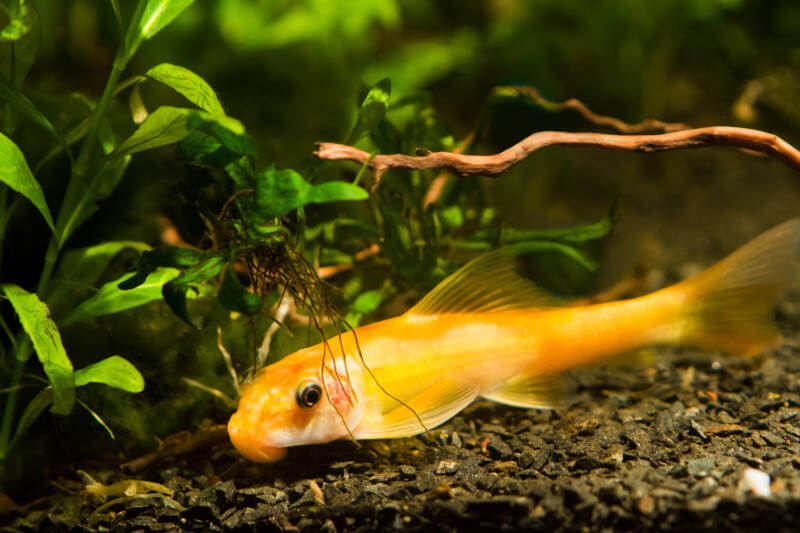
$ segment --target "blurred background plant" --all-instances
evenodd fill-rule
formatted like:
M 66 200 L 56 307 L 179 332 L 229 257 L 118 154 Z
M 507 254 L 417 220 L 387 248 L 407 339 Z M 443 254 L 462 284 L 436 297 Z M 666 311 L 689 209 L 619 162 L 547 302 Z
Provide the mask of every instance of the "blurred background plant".
M 591 128 L 577 113 L 559 112 L 496 86 L 531 84 L 553 102 L 576 96 L 596 111 L 635 123 L 648 117 L 694 125 L 741 124 L 773 131 L 797 145 L 800 6 L 788 1 L 682 0 L 654 4 L 622 0 L 587 10 L 584 3 L 559 0 L 406 1 L 238 0 L 155 2 L 8 0 L 0 40 L 0 65 L 6 157 L 22 158 L 43 190 L 40 200 L 28 201 L 6 188 L 3 196 L 1 281 L 42 297 L 63 337 L 62 368 L 88 368 L 110 354 L 121 354 L 142 373 L 148 389 L 136 396 L 103 387 L 82 387 L 76 397 L 117 434 L 117 440 L 86 438 L 103 429 L 78 412 L 22 420 L 27 431 L 3 463 L 3 484 L 20 492 L 36 484 L 42 466 L 116 450 L 130 455 L 152 447 L 158 437 L 211 420 L 224 422 L 236 393 L 217 345 L 217 325 L 240 373 L 255 367 L 266 331 L 273 333 L 267 355 L 271 361 L 317 339 L 315 323 L 330 335 L 347 320 L 353 326 L 402 312 L 454 268 L 479 251 L 510 243 L 529 253 L 525 266 L 537 282 L 561 294 L 581 295 L 628 274 L 638 261 L 668 266 L 728 249 L 767 225 L 795 214 L 800 194 L 790 171 L 775 163 L 720 150 L 646 156 L 564 148 L 545 150 L 497 180 L 446 178 L 435 172 L 390 172 L 370 196 L 370 175 L 355 165 L 322 163 L 311 158 L 314 141 L 356 142 L 366 151 L 414 153 L 417 148 L 492 153 L 539 129 L 582 130 Z M 0 378 L 8 444 L 27 407 L 43 414 L 56 398 L 40 398 L 42 371 L 31 360 L 18 364 L 25 323 L 15 318 L 15 295 L 7 292 L 1 315 L 7 326 Z M 146 24 L 147 7 L 164 4 L 176 14 L 161 25 Z M 621 195 L 626 214 L 609 248 L 606 237 L 619 217 L 612 201 Z M 740 191 L 768 166 L 770 175 L 744 196 Z M 57 214 L 50 229 L 41 204 Z M 277 314 L 289 328 L 270 328 Z M 431 183 L 445 185 L 432 195 Z

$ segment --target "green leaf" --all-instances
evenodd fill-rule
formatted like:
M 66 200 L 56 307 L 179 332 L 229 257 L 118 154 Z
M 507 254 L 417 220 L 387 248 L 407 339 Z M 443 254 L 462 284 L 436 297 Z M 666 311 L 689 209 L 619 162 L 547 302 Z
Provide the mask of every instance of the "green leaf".
M 132 249 L 141 252 L 151 249 L 148 244 L 136 241 L 109 241 L 101 244 L 66 252 L 60 260 L 58 268 L 52 278 L 52 282 L 48 285 L 54 288 L 45 295 L 45 300 L 55 316 L 60 316 L 56 310 L 59 306 L 64 307 L 75 301 L 76 293 L 79 298 L 81 296 L 80 287 L 94 290 L 93 286 L 105 272 L 113 258 L 126 249 Z
M 138 33 L 144 41 L 151 38 L 178 16 L 181 12 L 193 3 L 193 0 L 148 0 L 141 18 L 138 25 Z
M 259 312 L 262 307 L 262 301 L 259 296 L 246 290 L 237 279 L 232 267 L 229 267 L 226 271 L 223 281 L 218 294 L 218 298 L 225 308 L 234 311 L 249 315 L 253 315 Z
M 49 310 L 36 294 L 30 293 L 15 285 L 3 284 L 2 288 L 19 318 L 21 325 L 31 341 L 34 349 L 42 365 L 54 392 L 54 403 L 53 412 L 57 414 L 67 414 L 71 411 L 75 397 L 73 373 L 73 368 L 64 348 L 58 328 L 51 318 Z
M 361 293 L 356 299 L 351 306 L 351 310 L 362 315 L 376 310 L 383 300 L 383 296 L 381 290 L 371 290 Z
M 152 113 L 148 117 L 130 137 L 122 142 L 110 155 L 111 159 L 170 144 L 180 141 L 191 131 L 188 125 L 188 115 L 190 110 L 183 108 L 177 108 L 166 106 L 161 106 Z
M 184 269 L 198 265 L 208 257 L 207 253 L 200 251 L 186 248 L 169 246 L 147 251 L 142 253 L 137 264 L 137 272 L 132 276 L 117 284 L 121 290 L 130 290 L 144 283 L 150 274 L 160 267 L 170 267 Z
M 0 180 L 12 189 L 26 197 L 40 212 L 51 229 L 55 234 L 55 229 L 52 217 L 45 200 L 41 187 L 32 174 L 22 153 L 14 142 L 0 132 Z
M 454 205 L 442 210 L 438 213 L 443 223 L 450 229 L 458 228 L 463 225 L 464 221 L 463 213 L 461 207 L 457 205 Z
M 144 282 L 131 289 L 126 290 L 120 288 L 128 274 L 104 284 L 93 296 L 82 302 L 68 314 L 58 321 L 60 327 L 65 327 L 81 321 L 111 314 L 134 308 L 162 298 L 162 289 L 165 284 L 179 275 L 180 271 L 173 268 L 159 268 L 145 276 Z
M 75 371 L 75 387 L 80 387 L 90 383 L 101 383 L 131 393 L 140 393 L 144 388 L 144 380 L 140 372 L 128 361 L 120 356 L 114 355 L 88 366 Z
M 19 40 L 29 31 L 30 27 L 26 20 L 28 13 L 28 8 L 26 0 L 19 0 L 15 2 L 12 1 L 8 9 L 10 19 L 8 23 L 0 32 L 0 42 L 14 42 Z
M 581 243 L 606 237 L 614 227 L 622 213 L 622 209 L 617 200 L 614 200 L 609 210 L 609 214 L 601 220 L 595 223 L 582 225 L 569 228 L 546 230 L 519 230 L 511 228 L 502 228 L 501 233 L 501 240 L 505 243 L 511 243 L 528 240 L 550 240 L 565 243 Z
M 384 117 L 389 103 L 391 91 L 391 83 L 389 78 L 384 78 L 371 87 L 361 105 L 356 122 L 347 140 L 347 144 L 353 144 L 363 137 L 371 132 L 377 127 Z
M 526 241 L 516 243 L 511 245 L 518 253 L 522 254 L 546 252 L 556 252 L 568 257 L 589 271 L 595 271 L 598 267 L 597 263 L 580 250 L 572 246 L 558 242 L 544 241 Z
M 118 26 L 121 33 L 123 30 L 123 24 L 121 10 L 119 3 L 119 0 L 110 0 Z
M 347 239 L 349 236 L 358 237 L 378 238 L 382 237 L 381 230 L 372 225 L 356 219 L 338 218 L 331 221 L 325 222 L 309 228 L 305 231 L 305 237 L 306 241 L 313 241 L 322 235 L 328 243 L 332 243 L 336 241 L 337 237 L 341 240 Z
M 365 315 L 374 311 L 379 307 L 383 300 L 383 294 L 381 290 L 372 290 L 361 293 L 350 306 L 350 310 L 347 316 L 347 321 L 351 326 L 356 327 L 359 325 L 361 318 Z
M 253 203 L 253 212 L 256 216 L 256 222 L 262 223 L 284 215 L 308 203 L 321 203 L 338 201 L 367 199 L 368 194 L 365 190 L 357 186 L 343 182 L 329 182 L 318 185 L 311 185 L 299 174 L 293 170 L 287 169 L 276 171 L 275 166 L 271 164 L 268 168 L 258 174 L 257 178 Z
M 59 236 L 59 241 L 62 245 L 72 234 L 78 228 L 98 210 L 97 203 L 110 195 L 122 179 L 131 159 L 130 154 L 120 158 L 105 162 L 97 175 L 82 192 L 78 203 L 72 210 L 63 227 Z
M 193 131 L 180 141 L 177 147 L 176 152 L 177 157 L 181 160 L 191 162 L 203 160 L 208 156 L 213 154 L 222 148 L 222 144 L 211 136 L 197 131 Z M 224 162 L 220 168 L 222 168 L 233 159 Z
M 198 285 L 220 273 L 227 263 L 226 259 L 218 255 L 211 255 L 198 264 L 184 271 L 176 278 L 165 284 L 162 289 L 162 295 L 167 304 L 174 313 L 191 327 L 198 327 L 190 320 L 186 303 L 187 294 L 189 291 L 198 292 Z
M 24 410 L 19 420 L 13 437 L 9 445 L 10 450 L 18 440 L 29 428 L 41 414 L 46 409 L 54 403 L 54 395 L 52 387 L 47 387 L 39 392 L 28 404 Z
M 345 182 L 337 181 L 332 181 L 312 186 L 307 193 L 307 197 L 304 203 L 323 203 L 339 201 L 351 201 L 362 200 L 368 198 L 368 193 L 360 187 Z
M 209 84 L 199 76 L 190 70 L 183 67 L 166 63 L 162 63 L 145 72 L 147 76 L 175 90 L 192 103 L 211 114 L 225 115 L 224 110 L 216 94 Z
M 131 136 L 119 144 L 109 157 L 114 158 L 132 154 L 146 150 L 175 143 L 182 140 L 191 132 L 198 129 L 207 130 L 213 135 L 225 138 L 232 144 L 237 140 L 241 143 L 248 144 L 246 140 L 238 139 L 244 136 L 245 131 L 243 125 L 235 119 L 228 117 L 185 108 L 179 108 L 168 106 L 161 106 L 153 112 L 147 118 Z
M 65 146 L 64 140 L 55 129 L 53 125 L 15 85 L 4 75 L 0 72 L 0 99 L 3 99 L 15 109 L 53 136 L 60 145 Z

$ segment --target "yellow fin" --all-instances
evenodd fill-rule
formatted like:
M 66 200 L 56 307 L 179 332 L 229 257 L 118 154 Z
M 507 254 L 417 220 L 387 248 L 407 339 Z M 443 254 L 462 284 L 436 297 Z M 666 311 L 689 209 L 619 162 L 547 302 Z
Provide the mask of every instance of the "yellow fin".
M 562 305 L 557 297 L 549 294 L 515 272 L 513 266 L 514 252 L 508 248 L 503 248 L 483 255 L 471 261 L 444 280 L 406 313 L 408 314 L 429 315 L 436 314 L 478 312 L 496 312 L 516 309 L 549 308 Z
M 402 437 L 414 435 L 436 427 L 457 414 L 476 398 L 478 394 L 478 386 L 446 378 L 438 380 L 429 388 L 407 402 L 405 406 L 397 403 L 387 412 L 361 422 L 352 434 L 359 439 L 369 439 Z
M 500 403 L 517 407 L 543 409 L 555 408 L 563 405 L 567 396 L 565 382 L 562 375 L 529 376 L 521 375 L 508 380 L 489 393 L 483 394 L 484 398 Z
M 586 366 L 609 368 L 638 368 L 651 366 L 655 363 L 657 359 L 655 351 L 651 347 L 646 347 L 623 352 L 604 359 L 597 363 Z
M 793 271 L 800 257 L 800 219 L 792 219 L 764 233 L 704 272 L 680 284 L 675 288 L 685 291 L 687 298 L 683 316 L 684 324 L 681 334 L 681 340 L 686 343 L 736 354 L 755 355 L 779 341 L 780 335 L 772 320 L 772 312 L 776 299 L 794 278 Z

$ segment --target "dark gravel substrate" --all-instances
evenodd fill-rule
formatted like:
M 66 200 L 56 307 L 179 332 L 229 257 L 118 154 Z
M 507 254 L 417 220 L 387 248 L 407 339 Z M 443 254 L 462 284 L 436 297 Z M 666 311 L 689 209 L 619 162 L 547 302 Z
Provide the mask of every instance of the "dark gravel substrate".
M 658 363 L 643 369 L 585 369 L 572 375 L 576 396 L 568 408 L 557 411 L 528 411 L 479 402 L 442 427 L 417 438 L 362 443 L 360 448 L 349 442 L 293 449 L 278 465 L 256 466 L 239 459 L 229 446 L 198 452 L 133 476 L 163 484 L 175 491 L 173 498 L 183 511 L 163 498 L 150 496 L 129 497 L 98 510 L 101 501 L 86 494 L 77 474 L 59 481 L 57 495 L 29 507 L 25 512 L 4 515 L 5 531 L 61 530 L 222 531 L 523 530 L 797 530 L 800 505 L 800 344 L 792 312 L 784 314 L 785 345 L 764 357 L 750 360 L 730 359 L 703 352 L 659 350 Z M 757 496 L 742 481 L 748 468 L 770 475 L 770 496 Z M 128 478 L 118 470 L 89 470 L 94 478 L 107 484 Z

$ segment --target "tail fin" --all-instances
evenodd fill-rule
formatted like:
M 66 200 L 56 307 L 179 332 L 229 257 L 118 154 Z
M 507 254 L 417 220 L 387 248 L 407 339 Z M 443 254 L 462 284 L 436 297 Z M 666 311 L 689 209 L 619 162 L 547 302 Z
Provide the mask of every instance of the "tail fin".
M 800 218 L 785 222 L 756 238 L 704 272 L 682 283 L 681 287 L 686 293 L 681 341 L 687 344 L 719 350 L 738 355 L 755 355 L 779 342 L 781 337 L 772 319 L 773 306 L 781 293 L 792 281 L 794 268 L 800 258 Z

